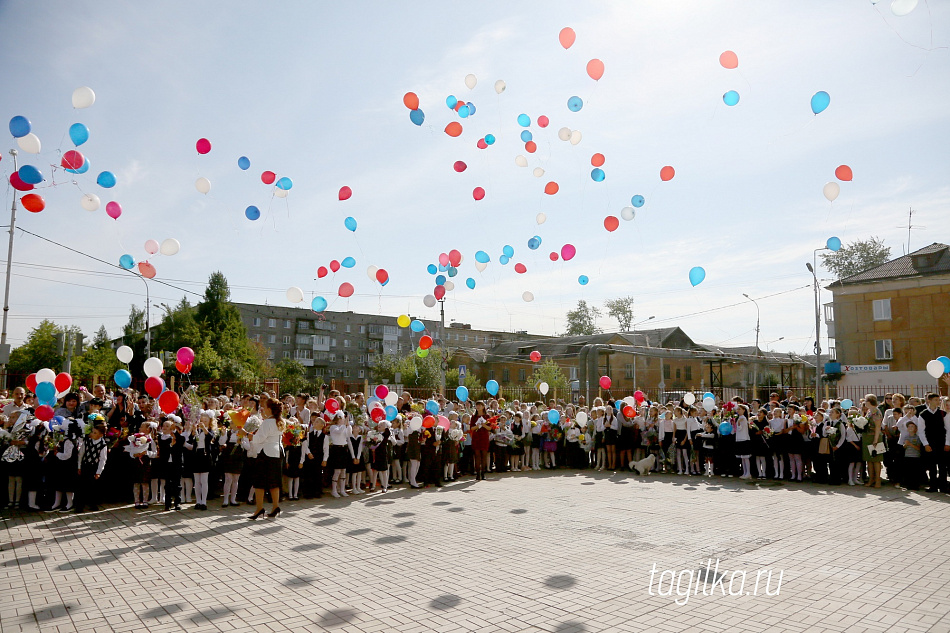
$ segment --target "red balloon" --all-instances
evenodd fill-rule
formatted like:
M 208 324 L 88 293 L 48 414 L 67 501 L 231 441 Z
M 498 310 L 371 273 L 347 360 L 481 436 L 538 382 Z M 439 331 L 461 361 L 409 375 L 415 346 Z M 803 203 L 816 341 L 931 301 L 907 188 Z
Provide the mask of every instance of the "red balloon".
M 461 107 L 466 104 L 465 102 L 461 100 L 457 100 L 457 102 L 453 109 L 454 109 L 455 112 L 458 112 Z
M 623 407 L 622 412 L 625 417 L 629 419 L 636 417 L 636 410 L 631 405 L 627 405 Z
M 481 187 L 476 187 L 473 191 L 473 198 L 476 200 L 482 200 L 485 196 L 485 190 Z
M 35 417 L 40 420 L 45 422 L 51 420 L 54 416 L 54 411 L 51 406 L 45 405 L 41 405 L 35 409 Z
M 328 275 L 329 273 L 328 269 L 324 266 L 320 266 L 318 269 L 317 274 L 318 274 L 318 278 L 322 278 Z
M 539 351 L 535 350 L 530 353 L 529 357 L 532 362 L 539 362 L 541 359 L 541 355 Z
M 551 252 L 549 256 L 550 260 L 553 261 L 558 261 L 559 257 L 558 253 L 554 252 Z
M 559 41 L 563 48 L 568 49 L 572 46 L 575 41 L 576 37 L 576 33 L 572 28 L 568 27 L 563 27 L 559 33 Z
M 555 181 L 550 181 L 545 185 L 544 192 L 549 195 L 555 195 L 559 190 L 559 186 Z
M 157 272 L 154 266 L 150 262 L 144 261 L 146 262 L 139 262 L 138 267 L 140 274 L 144 277 L 150 279 L 156 276 Z
M 389 278 L 388 272 L 384 269 L 379 268 L 376 272 L 376 279 L 380 284 L 384 284 Z
M 609 376 L 604 375 L 600 377 L 599 383 L 602 389 L 610 389 L 612 382 Z
M 380 407 L 375 407 L 371 410 L 370 415 L 373 421 L 378 423 L 386 418 L 385 410 Z
M 478 140 L 476 144 L 479 149 L 485 149 L 489 146 L 488 145 L 484 138 Z
M 33 193 L 29 193 L 21 197 L 21 202 L 26 210 L 35 213 L 42 212 L 45 208 L 45 200 L 37 194 Z
M 191 364 L 183 364 L 179 361 L 176 360 L 175 367 L 176 365 L 176 370 L 183 374 L 188 374 L 191 372 L 192 366 Z
M 607 231 L 612 232 L 616 230 L 619 226 L 619 220 L 614 216 L 607 216 L 604 221 L 604 226 Z
M 675 174 L 675 169 L 671 166 L 664 166 L 660 171 L 660 177 L 662 181 L 668 181 L 672 179 Z
M 537 122 L 538 126 L 542 128 L 546 128 L 549 124 L 549 120 L 547 116 L 543 115 L 542 115 L 538 117 Z
M 424 428 L 430 428 L 434 426 L 436 422 L 436 420 L 433 416 L 429 415 L 424 418 L 422 424 Z
M 151 397 L 155 398 L 160 396 L 164 390 L 165 386 L 164 380 L 159 377 L 148 377 L 145 382 L 145 390 Z
M 446 134 L 452 137 L 457 137 L 461 135 L 463 129 L 460 123 L 453 121 L 448 124 L 445 129 Z
M 638 390 L 633 394 L 634 398 L 638 403 L 642 402 L 645 398 L 645 396 L 643 392 L 639 390 Z
M 586 69 L 589 76 L 596 81 L 598 80 L 603 76 L 605 69 L 604 63 L 598 59 L 591 59 L 588 63 Z
M 464 172 L 467 168 L 467 166 L 465 162 L 461 161 L 456 161 L 453 166 L 454 170 L 459 173 Z
M 202 138 L 197 141 L 196 145 L 196 149 L 198 153 L 202 155 L 207 154 L 211 151 L 211 144 L 209 140 L 205 138 Z
M 516 273 L 523 274 L 527 272 L 527 270 L 524 264 L 519 262 L 515 265 L 514 269 Z
M 166 415 L 169 415 L 179 408 L 180 400 L 178 394 L 169 390 L 162 393 L 159 397 L 159 406 Z
M 352 189 L 348 186 L 343 186 L 339 191 L 338 197 L 340 201 L 344 201 L 349 199 L 352 195 Z
M 446 292 L 445 287 L 441 285 L 436 285 L 434 291 L 434 296 L 436 300 L 440 300 L 444 298 Z
M 605 163 L 605 158 L 603 154 L 599 153 L 595 153 L 591 158 L 591 162 L 592 166 L 597 167 L 602 167 Z
M 65 392 L 69 390 L 71 386 L 73 381 L 69 373 L 63 372 L 56 376 L 54 383 L 56 390 L 60 393 Z
M 413 92 L 407 92 L 403 98 L 403 102 L 406 107 L 411 110 L 418 110 L 420 103 L 418 96 Z
M 335 273 L 339 270 L 341 266 L 338 260 L 332 260 L 329 265 L 330 270 Z
M 62 155 L 61 164 L 63 168 L 78 170 L 85 162 L 84 156 L 79 152 L 75 150 L 69 150 Z
M 19 191 L 29 191 L 35 188 L 33 184 L 26 183 L 19 177 L 18 172 L 14 171 L 10 176 L 10 180 L 11 186 L 15 189 Z
M 32 373 L 27 376 L 26 381 L 26 387 L 29 392 L 35 393 L 37 385 L 36 373 Z
M 726 50 L 721 54 L 719 59 L 720 63 L 724 68 L 729 69 L 733 69 L 737 68 L 738 64 L 738 59 L 736 53 L 730 50 Z
M 338 292 L 339 296 L 346 298 L 352 296 L 354 292 L 354 287 L 349 282 L 344 282 L 339 288 Z
M 333 414 L 340 410 L 339 401 L 335 398 L 329 398 L 325 403 L 325 409 L 331 414 Z
M 271 171 L 264 171 L 261 176 L 262 183 L 269 185 L 273 183 L 276 179 L 276 174 Z
M 423 335 L 419 341 L 419 347 L 424 350 L 431 348 L 433 344 L 433 341 L 431 337 L 427 335 Z
M 525 143 L 525 148 L 528 153 L 535 153 L 537 149 L 537 144 L 533 141 L 529 141 Z
M 456 267 L 460 265 L 462 258 L 462 254 L 457 249 L 453 249 L 448 253 L 449 259 L 451 266 Z
M 845 165 L 841 165 L 835 169 L 835 175 L 839 180 L 846 181 L 851 181 L 853 176 L 852 170 L 849 166 Z

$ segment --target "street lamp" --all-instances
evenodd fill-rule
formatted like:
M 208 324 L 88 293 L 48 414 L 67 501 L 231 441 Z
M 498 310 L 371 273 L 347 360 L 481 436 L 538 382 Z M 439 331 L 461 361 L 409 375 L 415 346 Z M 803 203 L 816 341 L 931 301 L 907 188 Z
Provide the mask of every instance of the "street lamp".
M 770 345 L 771 347 L 771 344 L 785 339 L 784 335 L 783 337 L 778 337 L 780 338 L 765 343 L 765 346 L 769 347 L 770 351 L 772 351 Z
M 646 319 L 637 323 L 635 323 L 631 326 L 632 330 L 630 331 L 635 331 L 636 326 L 647 322 L 654 319 L 655 317 L 656 316 L 651 316 Z
M 753 395 L 754 400 L 757 396 L 758 361 L 759 351 L 760 316 L 760 310 L 756 301 L 747 294 L 743 292 L 743 296 L 749 300 L 755 305 L 757 312 L 756 332 L 755 351 L 756 360 L 754 364 Z
M 815 344 L 815 369 L 816 373 L 815 384 L 816 389 L 815 396 L 816 401 L 820 401 L 820 390 L 821 372 L 819 367 L 821 350 L 820 345 L 820 321 L 818 281 L 815 269 L 812 264 L 806 262 L 807 270 L 812 273 L 814 282 L 815 308 L 816 337 Z

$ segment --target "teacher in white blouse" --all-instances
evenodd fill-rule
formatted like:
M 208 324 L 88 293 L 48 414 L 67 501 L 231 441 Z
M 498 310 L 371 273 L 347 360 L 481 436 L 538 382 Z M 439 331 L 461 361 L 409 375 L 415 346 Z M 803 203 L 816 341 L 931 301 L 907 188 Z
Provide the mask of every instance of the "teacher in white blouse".
M 260 401 L 263 422 L 259 430 L 249 436 L 251 453 L 257 455 L 254 480 L 256 511 L 249 519 L 253 521 L 264 513 L 264 494 L 266 489 L 270 491 L 273 507 L 267 518 L 276 518 L 280 513 L 279 501 L 280 497 L 283 451 L 281 439 L 285 424 L 281 417 L 282 407 L 280 401 L 264 396 Z

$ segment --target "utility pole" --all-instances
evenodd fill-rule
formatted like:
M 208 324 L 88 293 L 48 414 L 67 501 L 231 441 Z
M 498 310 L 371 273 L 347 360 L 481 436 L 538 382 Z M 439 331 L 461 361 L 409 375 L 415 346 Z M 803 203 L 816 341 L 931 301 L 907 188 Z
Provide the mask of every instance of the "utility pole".
M 760 311 L 757 302 L 747 294 L 743 293 L 743 296 L 753 302 L 757 310 L 756 336 L 755 345 L 755 352 L 756 360 L 754 364 L 753 392 L 752 399 L 757 399 L 757 388 L 758 368 L 759 344 L 760 322 Z
M 440 394 L 445 397 L 446 390 L 446 375 L 448 352 L 447 346 L 445 341 L 444 328 L 444 320 L 445 316 L 444 311 L 444 298 L 439 300 L 440 306 L 440 328 L 439 332 L 440 346 Z
M 10 347 L 7 343 L 7 330 L 11 276 L 17 203 L 17 193 L 13 197 L 9 230 L 8 252 L 6 266 L 4 301 L 2 324 L 2 332 L 0 332 L 0 355 L 3 359 L 2 368 L 2 379 L 0 379 L 0 386 L 7 389 L 7 365 L 9 361 Z M 13 158 L 13 171 L 17 172 L 17 157 L 18 153 L 16 149 L 11 149 L 10 153 Z

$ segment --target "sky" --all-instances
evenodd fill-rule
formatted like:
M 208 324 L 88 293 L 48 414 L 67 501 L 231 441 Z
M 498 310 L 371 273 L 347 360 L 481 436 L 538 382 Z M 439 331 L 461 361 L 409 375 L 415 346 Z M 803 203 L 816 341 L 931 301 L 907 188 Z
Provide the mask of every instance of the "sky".
M 566 329 L 565 313 L 581 299 L 599 307 L 609 298 L 631 295 L 639 328 L 680 326 L 694 341 L 725 346 L 754 344 L 758 301 L 762 348 L 807 354 L 814 342 L 814 298 L 807 263 L 832 235 L 845 243 L 880 236 L 896 257 L 906 252 L 908 209 L 915 210 L 910 248 L 950 241 L 950 2 L 922 1 L 908 16 L 896 17 L 888 0 L 774 2 L 503 2 L 227 3 L 128 3 L 0 1 L 0 56 L 7 83 L 0 95 L 0 119 L 26 115 L 43 145 L 39 156 L 19 151 L 18 163 L 36 165 L 47 179 L 37 188 L 47 204 L 41 213 L 17 212 L 17 226 L 104 262 L 100 262 L 18 230 L 15 240 L 8 332 L 15 347 L 43 317 L 80 326 L 89 337 L 102 325 L 117 337 L 133 303 L 145 307 L 143 279 L 114 267 L 124 253 L 154 265 L 158 276 L 148 283 L 153 320 L 185 294 L 195 303 L 213 270 L 225 273 L 235 301 L 288 306 L 287 288 L 326 298 L 331 310 L 439 318 L 422 300 L 436 285 L 426 267 L 454 248 L 465 257 L 445 301 L 446 318 L 483 328 L 553 335 Z M 92 168 L 75 176 L 52 166 L 70 149 L 81 150 Z M 8 185 L 15 139 L 8 135 L 1 162 L 6 210 L 18 193 Z M 821 192 L 843 163 L 855 174 L 832 203 Z M 634 218 L 608 233 L 603 219 L 618 216 L 636 194 L 646 199 Z M 182 248 L 174 257 L 146 254 L 145 241 L 177 238 Z M 293 180 L 285 199 L 260 180 L 265 169 Z M 70 95 L 84 85 L 97 93 L 93 107 L 74 110 Z M 476 105 L 476 113 L 464 120 L 445 105 L 449 95 Z M 416 92 L 426 121 L 414 126 L 402 96 Z M 77 121 L 90 128 L 90 141 L 75 149 L 66 132 Z M 318 280 L 317 269 L 352 256 L 357 265 Z M 809 102 L 818 90 L 830 94 L 830 106 L 816 117 Z M 604 182 L 591 180 L 591 156 L 604 155 Z M 95 184 L 100 170 L 114 171 L 119 184 L 108 190 Z M 597 58 L 607 69 L 599 82 L 586 75 L 587 61 Z M 102 208 L 89 213 L 79 205 L 84 192 L 100 196 Z M 557 37 L 562 27 L 574 28 L 577 42 L 564 50 Z M 738 54 L 738 69 L 722 68 L 718 56 L 728 49 Z M 583 133 L 577 145 L 557 139 L 562 126 Z M 568 242 L 578 251 L 571 261 L 549 259 Z M 693 288 L 687 274 L 696 265 L 706 269 L 705 281 Z M 385 287 L 367 277 L 370 265 L 388 271 Z M 120 202 L 123 214 L 115 221 L 104 211 L 107 201 Z M 483 273 L 473 267 L 478 249 L 492 257 Z M 528 154 L 519 134 L 530 130 L 538 150 Z M 721 96 L 730 89 L 740 93 L 739 105 L 726 107 Z M 442 131 L 453 120 L 465 128 L 457 139 Z M 507 266 L 498 261 L 505 244 L 516 252 Z M 337 296 L 343 281 L 355 286 L 352 298 Z M 200 137 L 212 141 L 210 154 L 195 151 Z M 200 176 L 212 182 L 209 194 L 195 190 Z M 489 133 L 498 140 L 485 150 L 475 144 Z M 658 173 L 669 164 L 676 177 L 663 183 Z M 244 217 L 250 204 L 262 211 L 257 222 Z M 597 322 L 607 332 L 618 328 L 605 314 Z M 580 112 L 567 109 L 572 95 L 584 100 Z M 517 125 L 521 112 L 532 118 L 529 129 Z M 347 216 L 358 220 L 355 233 L 343 227 Z M 343 185 L 354 193 L 346 202 L 337 198 Z M 560 186 L 555 196 L 543 193 L 551 180 Z M 827 285 L 833 275 L 819 267 L 819 279 Z M 250 158 L 250 170 L 237 167 L 240 156 Z M 464 84 L 468 74 L 478 77 L 474 90 Z M 533 235 L 541 238 L 540 249 L 527 248 Z

